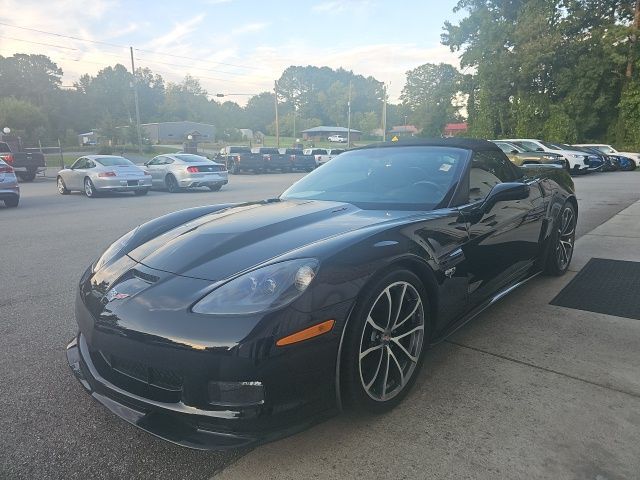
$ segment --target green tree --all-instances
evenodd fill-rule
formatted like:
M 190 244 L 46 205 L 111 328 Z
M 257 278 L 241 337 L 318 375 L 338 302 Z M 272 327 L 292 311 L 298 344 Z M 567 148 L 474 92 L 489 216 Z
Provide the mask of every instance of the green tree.
M 459 120 L 458 107 L 454 106 L 454 101 L 461 89 L 461 76 L 457 69 L 451 65 L 442 63 L 438 64 L 427 63 L 407 72 L 407 80 L 400 97 L 403 104 L 410 113 L 411 122 L 421 129 L 424 136 L 438 137 L 442 135 L 443 128 L 448 122 Z
M 9 97 L 7 98 L 0 98 L 0 128 L 10 127 L 15 133 L 23 137 L 24 140 L 29 143 L 44 139 L 47 125 L 47 121 L 46 117 L 40 109 L 28 101 Z
M 275 95 L 270 92 L 263 92 L 259 94 L 251 97 L 244 108 L 247 128 L 251 129 L 255 132 L 259 131 L 266 132 L 267 126 L 274 122 L 275 116 Z

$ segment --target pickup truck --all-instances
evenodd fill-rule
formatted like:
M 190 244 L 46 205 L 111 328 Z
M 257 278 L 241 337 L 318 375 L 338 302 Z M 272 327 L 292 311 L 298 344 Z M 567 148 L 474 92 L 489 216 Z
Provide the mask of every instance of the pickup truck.
M 304 150 L 300 149 L 289 148 L 284 151 L 285 155 L 289 155 L 291 163 L 291 171 L 303 171 L 310 172 L 316 168 L 316 160 L 314 156 L 309 154 L 304 154 Z
M 26 182 L 33 181 L 37 173 L 44 171 L 46 167 L 45 158 L 43 154 L 39 152 L 28 152 L 23 149 L 19 138 L 4 136 L 3 141 L 0 141 L 0 160 L 2 160 L 12 167 L 17 177 Z
M 316 165 L 317 167 L 325 163 L 331 159 L 329 152 L 329 150 L 321 148 L 309 148 L 304 150 L 304 155 L 311 155 L 315 157 Z
M 261 173 L 264 169 L 264 162 L 262 157 L 263 156 L 257 153 L 253 153 L 249 147 L 239 146 L 228 146 L 221 149 L 219 153 L 215 156 L 215 160 L 226 164 L 229 174 L 238 174 L 244 171 L 252 171 L 255 173 Z
M 347 138 L 336 134 L 337 135 L 332 135 L 328 137 L 328 141 L 330 142 L 341 143 L 347 143 Z
M 256 153 L 262 155 L 264 163 L 264 170 L 267 171 L 279 170 L 284 172 L 291 170 L 291 160 L 289 155 L 281 153 L 278 148 L 262 147 L 257 149 Z

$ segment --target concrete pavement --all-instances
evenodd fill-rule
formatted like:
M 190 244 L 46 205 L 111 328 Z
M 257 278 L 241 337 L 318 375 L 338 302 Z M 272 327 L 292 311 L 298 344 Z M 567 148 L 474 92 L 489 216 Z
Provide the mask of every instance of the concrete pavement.
M 234 464 L 244 452 L 195 452 L 161 441 L 119 420 L 82 391 L 67 367 L 63 349 L 76 330 L 72 307 L 76 283 L 85 267 L 114 239 L 136 225 L 167 212 L 208 203 L 264 199 L 278 194 L 302 174 L 236 175 L 221 192 L 197 191 L 175 195 L 154 191 L 144 198 L 127 195 L 90 199 L 78 194 L 59 196 L 51 178 L 23 184 L 20 208 L 0 210 L 0 478 L 86 479 L 139 478 L 204 479 L 225 468 L 220 478 L 307 478 L 314 475 L 320 478 L 426 478 L 439 476 L 453 478 L 633 478 L 638 468 L 638 329 L 640 322 L 546 305 L 573 275 L 558 279 L 539 278 L 500 303 L 429 354 L 427 365 L 410 397 L 398 409 L 380 418 L 347 413 L 292 438 L 258 448 Z M 609 229 L 615 224 L 627 229 L 638 220 L 617 217 L 593 235 L 585 235 L 640 198 L 640 173 L 619 172 L 575 178 L 581 211 L 576 266 L 590 243 L 629 241 L 631 246 L 618 255 L 629 255 L 639 243 L 633 238 L 616 238 Z M 636 205 L 620 214 L 632 216 L 640 210 Z
M 353 478 L 453 478 L 494 479 L 533 478 L 615 480 L 640 477 L 640 321 L 548 305 L 555 296 L 592 257 L 640 261 L 640 201 L 627 208 L 577 241 L 571 272 L 560 278 L 539 277 L 481 315 L 444 343 L 429 351 L 424 368 L 412 392 L 398 408 L 383 416 L 370 416 L 349 412 L 302 434 L 256 449 L 216 476 L 216 480 L 246 479 Z

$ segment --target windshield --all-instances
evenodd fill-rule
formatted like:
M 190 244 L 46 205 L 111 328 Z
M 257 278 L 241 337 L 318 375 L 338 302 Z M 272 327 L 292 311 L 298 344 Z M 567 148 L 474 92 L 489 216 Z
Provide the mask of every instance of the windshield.
M 542 141 L 544 142 L 539 142 L 547 148 L 553 150 L 561 150 L 561 148 L 557 145 L 546 142 Z
M 612 147 L 605 145 L 599 145 L 594 147 L 596 148 L 596 149 L 604 153 L 609 153 L 613 154 L 614 153 L 618 153 Z
M 512 153 L 515 151 L 519 153 L 521 153 L 525 151 L 524 149 L 514 144 L 503 142 L 495 142 L 496 145 L 505 153 Z
M 117 156 L 111 156 L 109 157 L 105 157 L 95 158 L 96 162 L 104 166 L 135 166 L 132 162 L 125 158 Z
M 395 147 L 355 150 L 343 154 L 314 171 L 296 183 L 282 194 L 281 199 L 311 199 L 352 203 L 362 208 L 381 209 L 429 210 L 439 206 L 455 185 L 466 160 L 470 154 L 469 150 L 447 147 L 421 146 L 413 147 Z
M 177 154 L 172 156 L 184 162 L 189 163 L 198 163 L 206 161 L 210 161 L 205 157 L 199 156 L 200 155 L 186 154 Z

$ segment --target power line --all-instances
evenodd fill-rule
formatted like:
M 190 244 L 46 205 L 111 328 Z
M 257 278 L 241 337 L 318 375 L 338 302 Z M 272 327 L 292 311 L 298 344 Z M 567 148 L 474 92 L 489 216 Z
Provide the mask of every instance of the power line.
M 23 42 L 40 45 L 43 46 L 47 46 L 57 48 L 79 51 L 79 49 L 71 47 L 60 46 L 46 43 L 38 42 L 10 37 L 0 35 L 0 38 L 2 38 L 15 41 Z
M 144 58 L 136 57 L 136 60 L 143 61 L 149 63 L 153 63 L 170 66 L 199 70 L 208 71 L 216 73 L 219 73 L 236 76 L 243 76 L 247 74 L 224 71 L 213 69 L 209 69 L 198 67 L 194 67 L 190 65 L 184 65 L 165 62 Z
M 46 34 L 58 37 L 72 39 L 80 41 L 88 42 L 96 44 L 106 45 L 111 47 L 120 48 L 128 48 L 121 45 L 113 44 L 106 42 L 98 41 L 67 35 L 52 32 L 26 27 L 14 25 L 2 22 L 0 22 L 0 25 L 35 32 Z
M 102 41 L 92 40 L 84 38 L 47 31 L 26 27 L 9 24 L 10 23 L 0 22 L 0 25 L 44 34 L 64 38 L 101 45 L 104 45 L 115 48 L 121 48 L 125 49 L 130 47 Z M 256 68 L 243 65 L 203 60 L 200 58 L 196 58 L 151 50 L 135 48 L 136 51 L 142 52 L 190 60 L 198 61 L 198 62 L 215 64 L 229 66 L 239 68 L 251 69 L 256 70 Z

